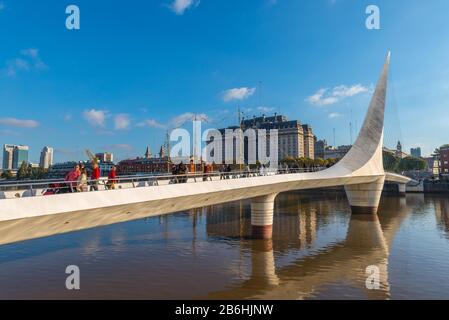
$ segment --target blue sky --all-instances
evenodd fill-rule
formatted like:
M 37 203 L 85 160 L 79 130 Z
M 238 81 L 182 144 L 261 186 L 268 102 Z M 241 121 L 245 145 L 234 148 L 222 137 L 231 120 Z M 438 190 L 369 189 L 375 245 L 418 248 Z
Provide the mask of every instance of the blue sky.
M 37 163 L 40 150 L 46 145 L 55 147 L 55 162 L 85 159 L 83 151 L 87 147 L 94 151 L 113 151 L 118 159 L 142 155 L 149 144 L 155 152 L 164 141 L 166 131 L 181 124 L 194 113 L 208 119 L 207 126 L 219 128 L 237 123 L 237 105 L 249 116 L 278 112 L 311 125 L 316 135 L 333 143 L 333 127 L 336 130 L 336 144 L 348 144 L 350 140 L 349 123 L 352 117 L 354 131 L 360 127 L 387 50 L 392 50 L 391 80 L 386 119 L 385 144 L 392 148 L 400 138 L 405 148 L 421 146 L 427 155 L 436 147 L 449 142 L 449 26 L 447 22 L 448 0 L 434 0 L 427 2 L 416 0 L 379 1 L 327 0 L 200 0 L 153 0 L 149 1 L 81 0 L 64 1 L 0 0 L 0 143 L 26 144 L 30 146 L 30 160 Z M 381 30 L 365 29 L 365 9 L 371 3 L 380 7 Z M 70 4 L 78 5 L 81 12 L 81 30 L 67 30 L 65 9 Z

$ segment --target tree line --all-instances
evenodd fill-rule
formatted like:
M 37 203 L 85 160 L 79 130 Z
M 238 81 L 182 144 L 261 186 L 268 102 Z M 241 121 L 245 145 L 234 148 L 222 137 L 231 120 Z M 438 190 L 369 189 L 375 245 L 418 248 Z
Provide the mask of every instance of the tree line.
M 302 168 L 325 167 L 330 167 L 337 163 L 339 159 L 335 158 L 324 159 L 322 158 L 310 159 L 312 158 L 303 157 L 295 158 L 290 156 L 285 158 L 281 161 L 281 164 L 286 165 L 287 165 L 291 168 Z
M 403 158 L 398 157 L 391 153 L 387 152 L 383 152 L 383 156 L 384 168 L 387 171 L 394 172 L 398 173 L 406 171 L 420 171 L 428 169 L 428 165 L 426 161 L 420 158 L 410 156 Z
M 32 167 L 28 165 L 24 160 L 17 172 L 17 176 L 14 176 L 11 170 L 7 170 L 5 171 L 1 174 L 1 178 L 10 180 L 16 178 L 14 179 L 21 180 L 36 180 L 43 179 L 45 178 L 47 173 L 48 173 L 48 169 L 44 169 L 39 167 Z

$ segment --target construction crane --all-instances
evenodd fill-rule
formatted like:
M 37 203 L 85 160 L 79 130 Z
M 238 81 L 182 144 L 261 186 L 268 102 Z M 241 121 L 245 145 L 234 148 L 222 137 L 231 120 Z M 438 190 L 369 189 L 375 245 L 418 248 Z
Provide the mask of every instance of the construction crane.
M 87 157 L 88 155 L 89 160 L 93 163 L 98 163 L 98 158 L 88 149 L 85 150 Z

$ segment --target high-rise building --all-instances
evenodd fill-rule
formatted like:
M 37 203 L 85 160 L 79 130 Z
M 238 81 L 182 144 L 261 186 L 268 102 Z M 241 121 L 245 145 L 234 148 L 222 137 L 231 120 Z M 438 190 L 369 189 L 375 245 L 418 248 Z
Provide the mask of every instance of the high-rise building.
M 412 156 L 417 158 L 421 157 L 421 148 L 419 147 L 415 148 L 411 148 L 410 152 Z
M 15 146 L 13 154 L 13 169 L 19 169 L 23 162 L 25 162 L 27 165 L 28 163 L 29 146 L 24 146 L 20 145 L 21 146 Z
M 13 168 L 13 159 L 14 145 L 10 145 L 6 144 L 3 147 L 3 162 L 2 169 L 5 170 L 12 170 Z
M 47 169 L 52 166 L 53 162 L 53 148 L 46 146 L 45 146 L 41 152 L 40 157 L 40 161 L 39 166 L 42 168 Z
M 5 144 L 3 148 L 3 170 L 16 170 L 20 167 L 23 162 L 28 163 L 28 157 L 29 147 L 21 145 L 13 145 Z

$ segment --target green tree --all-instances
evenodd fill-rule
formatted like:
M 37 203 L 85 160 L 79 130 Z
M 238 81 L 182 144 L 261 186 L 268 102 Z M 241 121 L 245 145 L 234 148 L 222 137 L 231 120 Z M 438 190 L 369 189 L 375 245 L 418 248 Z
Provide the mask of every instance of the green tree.
M 336 164 L 339 160 L 338 158 L 328 158 L 327 161 L 327 166 L 331 167 L 332 166 Z
M 7 179 L 11 179 L 13 178 L 13 174 L 11 170 L 6 170 L 8 171 L 3 171 L 1 175 L 1 178 Z
M 314 164 L 314 160 L 310 158 L 307 158 L 306 156 L 305 161 L 305 166 L 308 168 L 312 167 Z
M 293 157 L 289 156 L 285 157 L 281 162 L 281 163 L 286 164 L 290 167 L 295 166 L 293 165 L 297 162 L 296 161 Z
M 424 170 L 427 169 L 427 163 L 426 161 L 422 159 L 409 156 L 400 160 L 398 167 L 399 171 L 403 171 Z
M 399 170 L 399 168 L 400 158 L 396 157 L 396 156 L 389 152 L 385 152 L 384 150 L 383 154 L 383 158 L 384 170 L 392 172 L 398 172 Z
M 23 180 L 29 178 L 29 172 L 27 163 L 24 161 L 23 161 L 17 173 L 17 180 Z
M 299 157 L 301 158 L 297 158 L 296 161 L 299 167 L 301 168 L 305 168 L 306 164 L 306 158 L 304 157 Z
M 328 162 L 324 159 L 319 157 L 314 160 L 314 166 L 319 167 L 325 167 L 327 163 Z
M 30 168 L 29 171 L 29 177 L 33 180 L 39 180 L 45 178 L 46 173 L 47 175 L 48 170 L 39 167 L 37 168 Z

